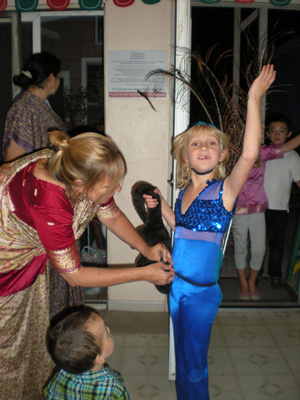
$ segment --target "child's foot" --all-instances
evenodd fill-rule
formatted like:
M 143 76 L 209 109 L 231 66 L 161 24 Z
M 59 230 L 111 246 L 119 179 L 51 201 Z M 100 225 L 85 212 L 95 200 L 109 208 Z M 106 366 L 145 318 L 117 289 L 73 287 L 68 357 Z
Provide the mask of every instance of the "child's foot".
M 241 287 L 240 289 L 239 296 L 239 300 L 250 300 L 250 298 L 249 291 L 247 287 Z
M 257 288 L 256 289 L 254 292 L 250 292 L 249 295 L 250 295 L 250 299 L 253 301 L 260 301 L 261 299 L 261 295 Z

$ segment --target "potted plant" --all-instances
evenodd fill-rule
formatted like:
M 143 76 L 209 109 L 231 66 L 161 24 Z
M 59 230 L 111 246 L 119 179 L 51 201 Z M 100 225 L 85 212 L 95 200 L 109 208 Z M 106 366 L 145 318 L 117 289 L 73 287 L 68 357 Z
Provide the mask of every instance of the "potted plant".
M 87 113 L 87 91 L 83 87 L 79 87 L 75 90 L 68 87 L 65 87 L 63 93 L 64 117 L 67 127 L 69 124 L 69 128 L 74 127 L 78 118 L 81 118 L 81 123 L 85 122 L 86 117 Z

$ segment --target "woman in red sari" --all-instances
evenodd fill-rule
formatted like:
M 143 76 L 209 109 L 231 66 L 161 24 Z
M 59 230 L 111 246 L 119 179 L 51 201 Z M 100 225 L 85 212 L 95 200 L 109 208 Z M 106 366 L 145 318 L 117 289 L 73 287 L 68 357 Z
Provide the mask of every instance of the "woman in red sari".
M 5 400 L 33 400 L 41 398 L 42 388 L 53 368 L 45 346 L 45 334 L 49 325 L 48 260 L 64 279 L 72 286 L 95 287 L 103 287 L 128 282 L 143 280 L 162 285 L 171 281 L 174 275 L 171 267 L 160 262 L 141 268 L 131 268 L 113 269 L 81 267 L 76 242 L 95 214 L 103 224 L 121 239 L 150 259 L 157 261 L 161 259 L 172 264 L 171 256 L 162 244 L 150 248 L 136 231 L 127 218 L 116 205 L 113 199 L 113 194 L 120 190 L 120 183 L 126 174 L 126 165 L 122 154 L 111 139 L 95 133 L 87 133 L 71 138 L 58 130 L 49 134 L 53 150 L 43 150 L 25 157 L 0 168 L 0 344 L 0 399 Z

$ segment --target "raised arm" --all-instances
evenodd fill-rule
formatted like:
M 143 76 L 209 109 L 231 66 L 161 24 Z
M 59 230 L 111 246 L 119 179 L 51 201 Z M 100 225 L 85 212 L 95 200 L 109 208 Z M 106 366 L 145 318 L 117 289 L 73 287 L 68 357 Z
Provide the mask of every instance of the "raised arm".
M 226 210 L 232 210 L 235 201 L 249 175 L 251 169 L 258 156 L 261 143 L 261 123 L 260 106 L 262 97 L 274 81 L 276 76 L 273 65 L 268 65 L 263 67 L 261 73 L 255 80 L 251 86 L 248 94 L 247 113 L 244 140 L 242 153 L 231 173 L 225 181 L 223 199 Z

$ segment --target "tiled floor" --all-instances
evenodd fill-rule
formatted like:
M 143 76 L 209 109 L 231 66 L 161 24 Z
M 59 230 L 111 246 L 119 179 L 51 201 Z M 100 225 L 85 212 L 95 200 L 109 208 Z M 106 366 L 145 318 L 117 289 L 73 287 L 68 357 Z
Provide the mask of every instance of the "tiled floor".
M 260 311 L 254 310 L 230 311 L 221 309 L 214 324 L 209 352 L 209 364 L 210 396 L 211 400 L 293 400 L 300 399 L 300 309 Z M 100 311 L 110 328 L 115 339 L 115 352 L 108 361 L 112 368 L 117 369 L 123 376 L 132 400 L 176 400 L 175 383 L 168 380 L 168 318 L 167 313 L 132 313 Z

